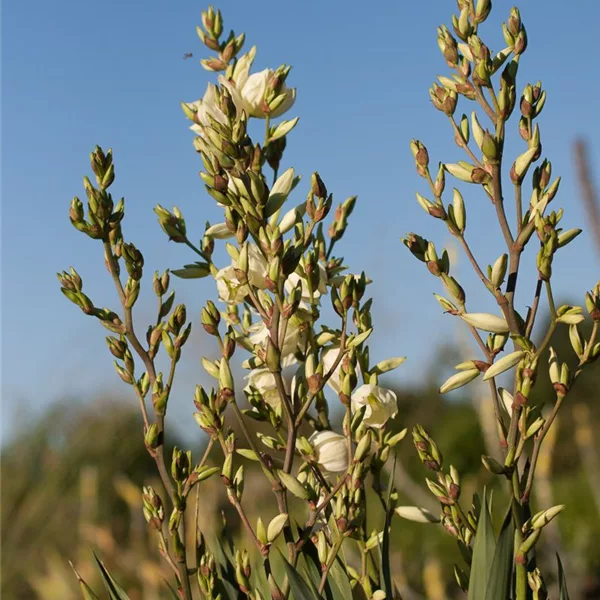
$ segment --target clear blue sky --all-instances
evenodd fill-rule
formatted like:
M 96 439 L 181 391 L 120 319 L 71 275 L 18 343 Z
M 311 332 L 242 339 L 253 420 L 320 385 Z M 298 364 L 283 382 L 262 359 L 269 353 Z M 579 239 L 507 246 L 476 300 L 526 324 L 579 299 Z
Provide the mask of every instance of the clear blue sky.
M 109 0 L 99 3 L 65 0 L 55 2 L 6 0 L 2 5 L 2 387 L 4 433 L 10 430 L 16 414 L 22 419 L 62 396 L 86 399 L 117 390 L 134 402 L 114 373 L 104 341 L 105 330 L 61 297 L 55 273 L 73 264 L 83 276 L 85 288 L 97 303 L 116 306 L 97 244 L 75 231 L 68 222 L 68 203 L 74 195 L 84 196 L 80 177 L 89 173 L 88 154 L 95 144 L 114 148 L 117 177 L 113 193 L 127 197 L 127 233 L 145 252 L 147 271 L 179 266 L 193 257 L 160 234 L 152 209 L 156 203 L 180 206 L 192 231 L 202 232 L 204 219 L 216 222 L 219 213 L 198 179 L 200 162 L 178 102 L 200 98 L 211 76 L 197 62 L 205 53 L 194 31 L 204 5 L 196 2 L 127 2 Z M 311 171 L 318 170 L 338 202 L 355 193 L 360 197 L 345 242 L 340 246 L 352 271 L 366 270 L 371 277 L 378 327 L 373 339 L 375 359 L 408 354 L 409 360 L 399 373 L 399 380 L 409 382 L 426 377 L 436 342 L 456 336 L 455 323 L 443 316 L 432 295 L 440 286 L 398 241 L 406 232 L 415 231 L 443 245 L 450 238 L 439 222 L 429 219 L 413 199 L 415 190 L 427 192 L 414 170 L 408 142 L 415 136 L 427 143 L 433 161 L 455 162 L 463 157 L 451 141 L 446 119 L 431 106 L 427 90 L 436 75 L 447 71 L 436 44 L 436 25 L 448 22 L 455 2 L 274 2 L 251 3 L 229 0 L 221 4 L 226 27 L 247 33 L 247 45 L 258 44 L 257 69 L 288 62 L 294 66 L 288 82 L 299 89 L 293 113 L 302 119 L 289 140 L 286 162 L 306 178 L 295 199 L 301 202 Z M 594 142 L 595 164 L 600 164 L 599 83 L 595 43 L 600 6 L 596 0 L 581 0 L 574 9 L 564 1 L 530 0 L 520 3 L 531 43 L 522 63 L 519 85 L 541 79 L 549 95 L 540 123 L 545 152 L 564 179 L 557 202 L 565 206 L 567 227 L 585 224 L 574 177 L 571 147 L 574 135 L 583 134 Z M 591 240 L 582 236 L 556 261 L 560 297 L 592 286 L 600 271 Z M 489 203 L 469 189 L 469 237 L 487 265 L 502 252 Z M 189 358 L 183 367 L 172 419 L 190 433 L 191 391 L 194 381 L 204 381 L 197 358 Z M 202 302 L 215 295 L 207 281 L 176 282 L 196 324 Z M 458 273 L 470 293 L 471 311 L 493 309 L 462 261 Z M 494 50 L 500 49 L 499 23 L 506 18 L 511 3 L 495 0 L 492 14 Z M 151 320 L 154 303 L 148 279 L 137 322 Z M 194 342 L 198 355 L 206 344 L 197 326 Z M 524 306 L 534 289 L 525 289 L 517 297 Z M 182 60 L 185 52 L 194 52 L 192 60 Z M 522 146 L 510 146 L 514 156 Z

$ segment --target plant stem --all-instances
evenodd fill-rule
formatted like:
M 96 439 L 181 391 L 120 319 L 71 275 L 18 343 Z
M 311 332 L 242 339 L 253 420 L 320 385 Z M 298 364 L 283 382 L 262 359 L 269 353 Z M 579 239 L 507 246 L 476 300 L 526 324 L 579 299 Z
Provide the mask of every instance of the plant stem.
M 180 532 L 183 549 L 183 561 L 177 563 L 179 573 L 179 577 L 182 587 L 185 600 L 191 600 L 193 599 L 187 566 L 187 557 L 185 540 L 186 536 L 186 527 L 184 515 L 181 520 Z
M 523 220 L 522 192 L 522 185 L 522 183 L 515 184 L 515 197 L 517 220 L 517 232 L 521 233 L 520 232 L 522 228 Z
M 329 504 L 341 488 L 346 483 L 346 479 L 345 475 L 340 477 L 334 488 L 330 491 L 316 508 L 307 521 L 304 528 L 304 533 L 296 544 L 297 556 L 299 556 L 299 552 L 304 545 L 308 540 L 312 534 L 312 530 L 317 520 L 319 515 Z
M 340 535 L 335 544 L 328 559 L 325 567 L 323 571 L 322 577 L 319 585 L 318 592 L 321 593 L 324 591 L 327 581 L 327 576 L 336 559 L 337 555 L 340 550 L 344 540 L 344 536 Z
M 305 415 L 317 394 L 322 390 L 334 373 L 343 359 L 346 351 L 347 331 L 347 318 L 345 315 L 342 319 L 342 332 L 340 338 L 340 349 L 338 355 L 330 368 L 326 374 L 324 374 L 321 384 L 317 390 L 309 395 L 296 416 L 296 427 L 300 426 Z
M 454 116 L 448 116 L 451 123 L 457 139 L 461 141 L 460 147 L 462 147 L 477 167 L 483 168 L 482 167 L 481 161 L 477 158 L 464 140 L 462 134 L 453 117 Z
M 253 451 L 256 455 L 263 470 L 263 471 L 271 483 L 275 482 L 275 478 L 266 463 L 263 456 L 255 442 L 248 428 L 241 412 L 234 397 L 230 402 L 237 420 L 248 443 Z
M 119 269 L 109 240 L 104 240 L 105 258 L 123 308 L 125 320 L 126 337 L 146 367 L 151 387 L 156 381 L 156 371 L 153 361 L 136 336 L 133 324 L 132 308 L 126 306 L 125 292 L 119 276 Z M 164 456 L 164 415 L 155 414 L 158 433 L 158 444 L 152 455 L 155 460 L 159 474 L 173 506 L 175 506 L 174 498 L 175 494 L 174 487 L 166 467 Z M 182 541 L 184 553 L 184 562 L 177 564 L 180 580 L 183 590 L 185 600 L 193 600 L 187 570 L 185 544 L 185 524 L 182 518 Z M 145 414 L 145 403 L 141 402 L 142 407 L 142 414 Z
M 542 286 L 543 281 L 542 281 L 541 277 L 538 277 L 534 298 L 530 312 L 526 324 L 525 331 L 525 335 L 528 339 L 530 337 L 534 326 L 540 299 Z
M 264 140 L 263 147 L 266 147 L 268 144 L 270 136 L 270 116 L 268 113 L 265 118 L 265 135 Z

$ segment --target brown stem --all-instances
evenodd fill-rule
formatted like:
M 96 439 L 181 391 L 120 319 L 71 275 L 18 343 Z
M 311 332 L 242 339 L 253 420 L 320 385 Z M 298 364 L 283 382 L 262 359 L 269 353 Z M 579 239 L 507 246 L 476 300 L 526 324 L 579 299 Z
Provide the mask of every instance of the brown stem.
M 475 85 L 475 91 L 477 100 L 484 110 L 494 125 L 496 125 L 498 119 L 496 114 L 493 108 L 489 104 L 483 93 L 481 86 Z
M 250 447 L 257 457 L 265 474 L 272 484 L 275 480 L 275 479 L 271 471 L 265 461 L 263 456 L 255 442 L 249 430 L 235 399 L 232 399 L 230 403 L 232 407 L 237 420 Z
M 559 395 L 549 416 L 544 425 L 535 439 L 531 458 L 531 462 L 525 488 L 521 498 L 521 503 L 527 503 L 530 495 L 538 459 L 542 443 L 554 421 L 559 411 L 565 396 Z
M 523 225 L 523 216 L 522 193 L 522 187 L 521 183 L 517 183 L 519 184 L 515 184 L 515 199 L 517 219 L 517 232 L 520 233 Z
M 531 309 L 529 313 L 525 328 L 525 335 L 528 339 L 530 337 L 534 326 L 540 299 L 542 286 L 542 281 L 541 277 L 538 277 L 534 298 Z
M 109 240 L 104 240 L 105 258 L 123 308 L 125 320 L 126 337 L 144 364 L 148 375 L 151 388 L 154 384 L 157 377 L 154 362 L 140 342 L 134 331 L 132 309 L 126 306 L 125 292 L 118 273 L 118 266 Z M 164 445 L 165 441 L 164 428 L 164 415 L 155 414 L 158 436 L 158 444 L 152 455 L 155 460 L 160 477 L 174 507 L 175 490 L 166 466 L 164 456 Z M 184 549 L 184 561 L 177 564 L 180 582 L 183 588 L 185 600 L 193 600 L 187 570 L 185 546 L 185 524 L 182 518 L 182 541 Z M 145 403 L 142 403 L 145 408 Z
M 327 373 L 323 376 L 321 384 L 315 392 L 311 392 L 296 416 L 296 427 L 300 426 L 305 415 L 309 409 L 314 399 L 322 390 L 334 373 L 343 359 L 346 350 L 347 332 L 347 318 L 345 315 L 342 319 L 342 332 L 340 338 L 340 349 L 338 355 Z
M 227 497 L 230 502 L 235 508 L 243 524 L 260 552 L 263 550 L 263 545 L 258 538 L 246 514 L 244 509 L 236 495 L 234 490 L 231 486 L 227 486 Z M 223 434 L 218 431 L 218 440 L 222 449 L 225 458 L 227 455 L 227 449 Z
M 303 534 L 296 544 L 297 557 L 301 549 L 311 536 L 313 528 L 317 520 L 319 515 L 328 505 L 341 488 L 346 482 L 346 475 L 344 474 L 332 489 L 315 509 L 305 524 L 304 532 Z
M 196 489 L 195 509 L 194 516 L 194 536 L 195 544 L 194 546 L 196 554 L 196 567 L 199 566 L 201 558 L 198 553 L 199 545 L 199 536 L 200 532 L 198 523 L 199 519 L 200 495 L 200 486 L 198 485 Z M 208 459 L 215 442 L 215 441 L 212 437 L 208 443 L 202 458 L 198 466 L 201 467 L 205 465 Z
M 140 342 L 135 333 L 133 325 L 132 310 L 125 307 L 125 294 L 123 286 L 118 274 L 118 266 L 109 241 L 105 241 L 104 245 L 106 260 L 124 311 L 126 332 L 126 337 L 144 364 L 147 371 L 151 388 L 156 380 L 156 371 L 152 360 Z M 164 460 L 164 415 L 156 415 L 158 434 L 158 444 L 154 456 L 162 482 L 172 500 L 174 493 L 174 488 L 166 467 Z
M 462 134 L 453 117 L 449 115 L 449 119 L 451 123 L 456 136 L 461 141 L 460 145 L 471 159 L 477 167 L 483 168 L 480 160 L 473 153 L 464 139 Z

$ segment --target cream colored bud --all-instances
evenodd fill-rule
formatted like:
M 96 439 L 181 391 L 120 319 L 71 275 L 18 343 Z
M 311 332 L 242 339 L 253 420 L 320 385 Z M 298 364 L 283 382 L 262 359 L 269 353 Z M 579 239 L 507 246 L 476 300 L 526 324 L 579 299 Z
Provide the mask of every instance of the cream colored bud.
M 501 400 L 508 414 L 512 416 L 512 410 L 514 398 L 510 392 L 503 388 L 498 388 L 498 392 Z
M 400 517 L 418 523 L 437 523 L 441 520 L 425 508 L 414 506 L 400 506 L 395 509 L 395 513 Z
M 574 239 L 581 234 L 582 230 L 580 229 L 571 229 L 560 233 L 558 237 L 558 248 L 564 247 Z
M 563 505 L 557 505 L 548 509 L 539 512 L 531 518 L 531 526 L 534 530 L 543 528 L 546 525 L 551 521 L 561 512 L 565 509 L 566 505 L 562 504 Z
M 520 180 L 524 177 L 537 151 L 537 146 L 529 149 L 518 157 L 515 162 L 513 167 L 517 179 Z
M 453 195 L 453 203 L 452 205 L 453 211 L 452 215 L 455 223 L 460 233 L 464 233 L 466 226 L 466 212 L 465 207 L 464 200 L 459 190 L 458 191 L 455 187 Z
M 522 359 L 525 354 L 525 351 L 515 351 L 503 357 L 490 366 L 484 375 L 483 381 L 486 381 L 497 376 L 513 367 Z
M 482 149 L 483 142 L 484 136 L 484 131 L 479 122 L 476 113 L 472 111 L 471 120 L 471 126 L 473 138 L 480 149 Z
M 510 329 L 505 319 L 492 314 L 484 313 L 468 313 L 460 316 L 462 319 L 469 324 L 478 329 L 494 333 L 505 333 Z
M 228 227 L 226 223 L 218 223 L 210 227 L 205 231 L 205 235 L 215 239 L 226 239 L 231 237 L 235 234 Z
M 478 377 L 480 373 L 478 369 L 471 369 L 467 370 L 462 370 L 456 373 L 446 380 L 439 390 L 440 394 L 444 394 L 464 386 L 466 385 Z
M 549 376 L 552 383 L 558 383 L 560 379 L 560 369 L 558 359 L 555 351 L 551 346 L 550 350 L 549 363 Z
M 583 310 L 580 306 L 569 306 L 565 305 L 560 307 L 557 311 L 558 316 L 557 321 L 563 323 L 570 325 L 576 325 L 584 321 Z
M 307 489 L 294 476 L 283 471 L 279 471 L 278 475 L 281 481 L 286 488 L 297 497 L 300 499 L 307 500 L 309 497 L 309 493 Z
M 542 417 L 538 417 L 527 429 L 525 435 L 525 439 L 529 438 L 536 434 L 544 425 L 546 421 Z
M 583 353 L 583 345 L 581 337 L 576 324 L 569 325 L 569 336 L 573 349 L 579 358 Z
M 269 197 L 265 207 L 265 215 L 268 217 L 274 214 L 283 204 L 292 190 L 296 181 L 295 173 L 293 168 L 290 168 L 280 175 L 273 185 L 269 193 Z
M 269 524 L 267 530 L 267 539 L 269 543 L 273 543 L 280 534 L 288 521 L 288 513 L 282 513 L 273 518 Z
M 506 275 L 508 263 L 508 255 L 505 253 L 500 256 L 495 262 L 491 270 L 491 274 L 490 278 L 491 282 L 494 287 L 499 288 L 504 281 Z
M 452 175 L 458 179 L 465 182 L 469 183 L 473 183 L 472 176 L 474 170 L 473 166 L 466 163 L 458 163 L 456 164 L 446 164 L 444 165 L 447 171 Z

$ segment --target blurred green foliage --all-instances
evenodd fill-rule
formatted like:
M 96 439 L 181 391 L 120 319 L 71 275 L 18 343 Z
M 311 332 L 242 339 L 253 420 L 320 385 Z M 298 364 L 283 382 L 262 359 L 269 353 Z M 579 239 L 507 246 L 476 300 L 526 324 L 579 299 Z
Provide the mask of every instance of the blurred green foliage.
M 156 481 L 155 467 L 141 441 L 141 424 L 132 399 L 99 398 L 87 405 L 65 401 L 52 407 L 42 417 L 13 436 L 13 441 L 3 448 L 1 469 L 2 487 L 2 565 L 1 596 L 7 600 L 78 598 L 77 583 L 67 560 L 72 560 L 84 578 L 100 590 L 91 550 L 97 551 L 134 600 L 166 598 L 163 578 L 171 576 L 149 536 L 140 508 L 140 486 Z M 551 478 L 536 485 L 539 503 L 544 504 L 549 493 L 554 504 L 564 503 L 568 506 L 541 548 L 538 558 L 554 571 L 554 553 L 559 547 L 569 578 L 571 598 L 600 598 L 600 555 L 597 541 L 600 536 L 600 498 L 596 497 L 600 479 L 599 465 L 592 460 L 600 454 L 600 441 L 594 433 L 600 430 L 600 365 L 596 364 L 582 377 L 561 414 L 558 437 L 548 464 Z M 463 475 L 463 498 L 494 480 L 480 463 L 480 456 L 487 453 L 480 414 L 470 397 L 446 399 L 437 394 L 438 381 L 431 380 L 418 389 L 397 389 L 400 411 L 393 426 L 398 430 L 420 422 L 433 434 L 448 463 L 454 464 Z M 392 530 L 392 551 L 395 576 L 404 598 L 437 600 L 462 597 L 454 582 L 453 565 L 460 560 L 454 540 L 438 526 L 417 524 L 396 518 Z M 436 512 L 438 507 L 422 481 L 426 475 L 407 438 L 399 447 L 396 480 L 403 495 L 401 503 L 425 505 Z M 208 536 L 221 527 L 223 514 L 233 535 L 241 535 L 235 513 L 229 507 L 217 477 L 202 489 L 203 528 Z M 458 362 L 456 349 L 441 350 L 437 360 L 440 381 L 446 367 Z M 246 489 L 258 498 L 264 497 L 262 479 L 249 477 Z M 503 489 L 493 490 L 497 525 L 506 501 Z M 553 345 L 568 352 L 568 334 L 559 329 Z M 549 389 L 549 382 L 539 381 L 533 402 L 540 403 Z M 369 504 L 370 519 L 377 519 L 380 509 L 375 499 Z M 575 420 L 578 406 L 581 418 Z

